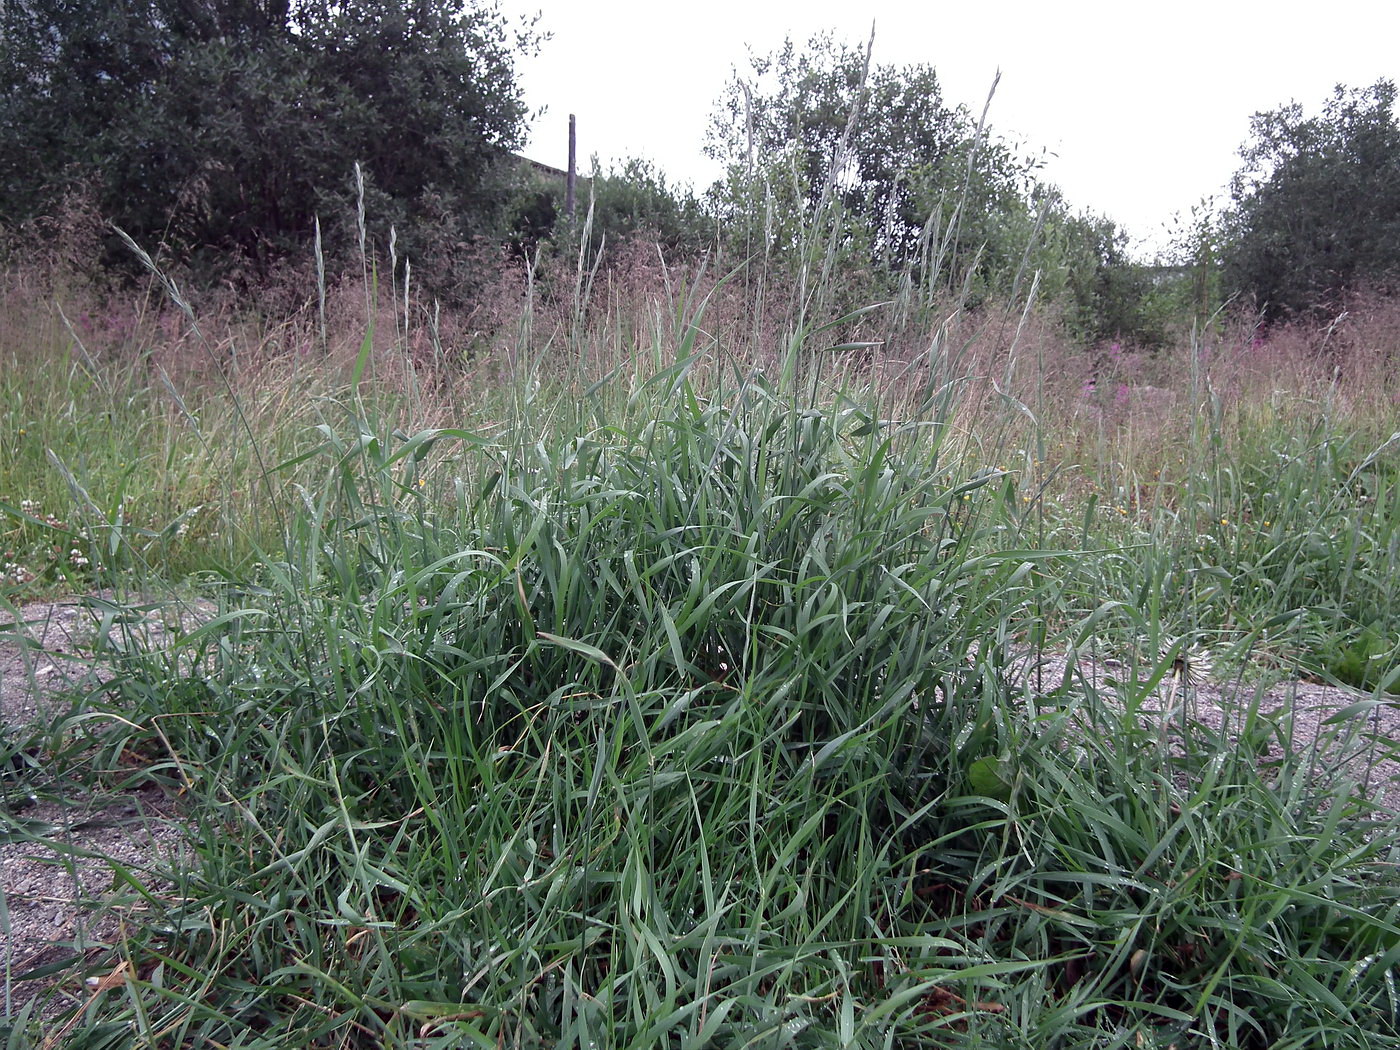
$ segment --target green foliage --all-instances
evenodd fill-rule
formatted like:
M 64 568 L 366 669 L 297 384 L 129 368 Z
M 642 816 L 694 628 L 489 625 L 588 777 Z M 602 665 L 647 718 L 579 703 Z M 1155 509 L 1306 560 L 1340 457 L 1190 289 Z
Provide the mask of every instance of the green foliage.
M 682 294 L 647 304 L 658 324 L 623 364 L 586 387 L 573 350 L 627 339 L 609 316 L 582 317 L 564 352 L 522 324 L 514 375 L 487 410 L 462 410 L 466 382 L 419 409 L 434 428 L 399 427 L 369 403 L 398 355 L 417 386 L 410 353 L 364 340 L 347 388 L 321 364 L 293 371 L 258 423 L 217 429 L 218 398 L 180 400 L 167 418 L 151 411 L 150 357 L 132 352 L 125 380 L 15 338 L 0 390 L 20 432 L 0 434 L 0 482 L 6 495 L 65 459 L 75 515 L 106 551 L 100 686 L 46 731 L 0 738 L 0 798 L 50 789 L 38 757 L 179 793 L 184 848 L 145 873 L 115 861 L 100 904 L 123 915 L 120 943 L 71 963 L 71 980 L 131 963 L 123 986 L 16 1014 L 0 1037 L 23 1048 L 67 1024 L 70 1045 L 478 1047 L 1009 1047 L 1027 1050 L 1320 1046 L 1375 1050 L 1399 1048 L 1400 824 L 1352 782 L 1398 748 L 1358 730 L 1355 709 L 1301 741 L 1287 716 L 1240 689 L 1213 718 L 1187 643 L 1220 637 L 1238 660 L 1363 622 L 1382 640 L 1400 624 L 1400 490 L 1392 440 L 1363 442 L 1343 415 L 1290 431 L 1269 396 L 1254 404 L 1267 426 L 1213 391 L 1199 345 L 1178 366 L 1189 433 L 1157 439 L 1184 464 L 1176 476 L 1138 472 L 1128 457 L 1161 420 L 1055 404 L 1046 382 L 1078 360 L 1009 362 L 1005 344 L 949 346 L 941 331 L 904 372 L 830 383 L 824 347 L 844 331 L 799 331 L 773 379 L 773 346 L 735 347 Z M 133 492 L 163 486 L 185 497 L 226 460 L 219 524 L 240 539 L 201 562 L 218 614 L 181 619 L 153 596 L 179 564 L 136 510 Z M 1101 446 L 1086 468 L 1120 507 L 1071 491 L 1063 504 L 1045 427 L 1054 411 Z M 1 812 L 0 835 L 66 859 L 75 848 Z M 40 528 L 10 499 L 3 527 Z M 243 388 L 262 399 L 275 374 Z M 1118 657 L 1106 677 L 1090 654 Z
M 695 254 L 714 242 L 715 224 L 703 202 L 686 186 L 673 186 L 652 162 L 633 158 L 605 173 L 595 170 L 592 176 L 577 179 L 574 221 L 570 226 L 566 214 L 564 180 L 546 175 L 532 175 L 520 189 L 511 207 L 512 242 L 528 256 L 539 242 L 550 239 L 567 255 L 576 255 L 579 236 L 587 223 L 591 251 L 641 235 L 672 252 Z
M 1168 301 L 1151 268 L 1133 261 L 1127 251 L 1127 235 L 1109 219 L 1088 215 L 1056 218 L 1064 254 L 1065 279 L 1063 295 L 1066 323 L 1077 338 L 1086 343 L 1121 341 L 1145 348 L 1158 348 L 1167 342 Z
M 703 205 L 688 188 L 669 185 L 664 175 L 649 161 L 631 159 L 606 174 L 597 173 L 589 180 L 586 195 L 578 204 L 580 221 L 592 208 L 592 235 L 596 245 L 604 238 L 617 241 L 638 233 L 653 237 L 665 248 L 685 252 L 696 252 L 714 241 L 714 225 Z
M 1167 484 L 1163 471 L 1153 493 L 1154 511 L 1144 522 L 1095 503 L 1085 509 L 1081 528 L 1104 544 L 1121 543 L 1124 550 L 1094 562 L 1084 588 L 1117 607 L 1129 632 L 1148 633 L 1136 610 L 1149 610 L 1178 625 L 1173 633 L 1245 638 L 1272 652 L 1275 661 L 1285 639 L 1289 664 L 1357 687 L 1375 688 L 1395 664 L 1382 639 L 1400 637 L 1400 489 L 1384 478 L 1395 470 L 1397 438 L 1366 450 L 1357 436 L 1297 421 L 1232 419 L 1241 432 L 1236 449 L 1225 455 L 1219 403 L 1211 399 L 1199 431 L 1186 439 L 1190 465 L 1182 478 Z M 1130 491 L 1136 486 L 1121 462 L 1096 465 L 1107 490 Z
M 901 317 L 951 296 L 969 305 L 1024 292 L 1035 273 L 1041 298 L 1063 303 L 1068 329 L 1083 342 L 1118 339 L 1146 346 L 1162 345 L 1174 304 L 1152 272 L 1128 259 L 1125 235 L 1106 219 L 1074 215 L 1057 190 L 1036 182 L 1036 166 L 965 108 L 944 103 L 936 71 L 928 65 L 894 66 L 871 62 L 869 53 L 822 34 L 800 50 L 790 41 L 771 56 L 753 58 L 751 79 L 733 80 L 716 106 L 706 150 L 726 164 L 726 176 L 710 190 L 730 252 L 801 282 L 817 271 L 828 285 L 839 285 L 833 310 L 884 297 L 896 300 Z
M 1381 80 L 1365 90 L 1337 88 L 1320 115 L 1308 117 L 1297 102 L 1251 118 L 1251 139 L 1241 150 L 1245 164 L 1233 182 L 1232 205 L 1225 218 L 1225 271 L 1228 285 L 1253 296 L 1271 319 L 1316 308 L 1337 308 L 1339 294 L 1364 282 L 1376 282 L 1400 272 L 1400 128 L 1396 112 L 1396 89 L 1393 81 Z
M 1400 836 L 1257 704 L 1242 704 L 1226 731 L 1184 715 L 1170 723 L 1146 704 L 1175 668 L 1179 650 L 1139 655 L 1110 683 L 1014 670 L 1018 641 L 1037 617 L 1069 618 L 1050 651 L 1099 643 L 1103 615 L 1078 613 L 1056 577 L 1125 550 L 1068 558 L 1024 548 L 1016 491 L 1003 471 L 963 472 L 939 418 L 897 422 L 849 396 L 814 405 L 752 373 L 699 393 L 688 357 L 656 375 L 549 406 L 523 388 L 509 426 L 489 437 L 462 430 L 391 434 L 351 403 L 316 429 L 315 478 L 290 500 L 290 546 L 248 575 L 229 574 L 219 616 L 155 649 L 128 638 L 112 655 L 112 717 L 94 742 L 108 753 L 146 757 L 145 777 L 180 786 L 192 811 L 195 867 L 168 897 L 123 884 L 150 924 L 129 931 L 122 947 L 144 977 L 92 1007 L 79 1024 L 223 1045 L 610 1046 L 1269 1047 L 1293 1037 L 1354 1049 L 1400 1046 L 1391 990 L 1400 947 L 1400 895 L 1390 869 Z M 442 494 L 425 482 L 437 456 L 472 465 Z M 1363 742 L 1339 728 L 1310 744 L 1355 759 Z M 1161 607 L 1123 602 L 1137 629 L 1160 628 Z
M 936 72 L 931 66 L 871 64 L 869 53 L 819 34 L 800 50 L 790 40 L 774 55 L 753 58 L 752 82 L 736 78 L 724 91 L 711 124 L 706 152 L 725 163 L 727 175 L 712 191 L 739 253 L 790 252 L 799 247 L 803 229 L 822 229 L 821 248 L 839 244 L 843 266 L 874 266 L 891 273 L 908 272 L 922 285 L 960 283 L 969 269 L 1006 277 L 1024 251 L 1030 168 L 1005 144 L 988 136 L 966 109 L 945 104 Z
M 1381 689 L 1393 694 L 1400 694 L 1400 653 L 1395 642 L 1381 634 L 1387 625 L 1380 620 L 1357 630 L 1351 638 L 1332 638 L 1321 653 L 1321 667 L 1328 675 L 1345 684 L 1365 690 Z
M 910 425 L 890 432 L 858 405 L 805 409 L 753 376 L 739 388 L 698 398 L 684 362 L 643 383 L 621 406 L 598 396 L 542 432 L 527 398 L 513 432 L 488 440 L 461 431 L 394 437 L 355 416 L 320 428 L 323 477 L 296 518 L 288 554 L 231 587 L 223 614 L 178 645 L 205 668 L 161 701 L 180 727 L 171 743 L 196 776 L 237 796 L 242 829 L 288 827 L 279 841 L 201 829 L 204 875 L 169 918 L 181 932 L 166 950 L 172 960 L 212 950 L 213 1000 L 254 982 L 244 1010 L 192 1018 L 204 1040 L 235 1041 L 268 1024 L 300 1036 L 368 1025 L 386 1045 L 407 1045 L 410 1035 L 464 994 L 485 1007 L 470 1026 L 509 1042 L 586 1046 L 588 1032 L 606 1032 L 609 1045 L 732 1044 L 794 1024 L 820 1032 L 841 1021 L 824 995 L 872 995 L 886 1007 L 851 1023 L 868 1034 L 928 1031 L 919 1000 L 931 978 L 981 957 L 964 938 L 921 937 L 914 970 L 879 979 L 866 958 L 894 951 L 868 924 L 870 899 L 896 904 L 938 798 L 962 793 L 967 761 L 998 749 L 992 711 L 1006 691 L 994 645 L 999 612 L 1023 604 L 1035 587 L 1024 554 L 1008 549 L 971 557 L 975 537 L 1010 539 L 987 479 L 959 479 L 938 465 L 944 429 Z M 417 485 L 420 454 L 455 441 L 479 448 L 492 467 L 463 486 L 442 518 Z M 158 656 L 133 653 L 116 688 L 144 707 Z M 226 956 L 195 918 L 208 907 L 246 949 Z M 395 1004 L 382 1022 L 342 994 Z M 308 922 L 269 922 L 268 906 L 301 914 Z M 214 704 L 219 741 L 198 731 Z M 117 746 L 149 752 L 141 730 Z
M 1193 206 L 1187 214 L 1177 216 L 1176 228 L 1172 231 L 1170 247 L 1162 261 L 1173 275 L 1165 290 L 1175 318 L 1189 321 L 1194 332 L 1217 331 L 1222 321 L 1226 294 L 1223 286 L 1220 259 L 1224 237 L 1221 217 L 1214 198 L 1207 197 Z
M 353 161 L 368 173 L 367 211 L 384 230 L 396 224 L 410 254 L 421 222 L 448 216 L 458 239 L 494 229 L 503 195 L 501 161 L 520 138 L 524 112 L 512 70 L 513 48 L 531 46 L 528 33 L 514 38 L 494 9 L 396 0 L 257 2 L 253 0 L 124 0 L 120 3 L 29 1 L 4 5 L 0 25 L 0 221 L 14 226 L 54 210 L 66 194 L 88 195 L 103 215 L 142 243 L 163 246 L 207 276 L 248 266 L 260 274 L 288 252 L 303 250 L 316 216 L 348 246 L 355 236 Z

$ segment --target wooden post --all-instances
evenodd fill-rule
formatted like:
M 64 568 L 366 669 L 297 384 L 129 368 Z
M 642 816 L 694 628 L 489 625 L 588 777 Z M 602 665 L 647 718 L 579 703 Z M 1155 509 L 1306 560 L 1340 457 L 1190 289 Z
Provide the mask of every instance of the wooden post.
M 568 161 L 566 181 L 566 214 L 571 222 L 575 215 L 576 181 L 576 122 L 575 115 L 569 114 Z

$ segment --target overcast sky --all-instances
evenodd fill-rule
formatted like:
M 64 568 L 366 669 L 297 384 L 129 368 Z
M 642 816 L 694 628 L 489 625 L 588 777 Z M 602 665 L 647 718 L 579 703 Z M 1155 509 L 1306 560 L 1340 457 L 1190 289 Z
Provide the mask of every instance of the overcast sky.
M 534 119 L 527 155 L 558 167 L 566 163 L 568 113 L 577 114 L 580 166 L 634 156 L 652 159 L 671 177 L 704 188 L 719 172 L 702 154 L 706 122 L 733 71 L 748 72 L 747 49 L 767 55 L 789 35 L 799 42 L 824 29 L 862 45 L 875 22 L 875 62 L 931 64 L 938 72 L 945 100 L 979 111 L 998 69 L 1002 74 L 989 119 L 995 129 L 1048 156 L 1044 173 L 1075 206 L 1108 215 L 1128 230 L 1145 254 L 1166 241 L 1169 222 L 1205 197 L 1220 193 L 1236 167 L 1252 114 L 1296 100 L 1315 113 L 1338 83 L 1361 88 L 1384 78 L 1400 81 L 1400 2 L 1393 0 L 1135 2 L 1131 0 L 998 0 L 983 2 L 807 0 L 801 3 L 725 0 L 680 4 L 618 0 L 502 0 L 501 9 L 512 17 L 541 13 L 539 28 L 553 34 L 536 58 L 521 61 L 519 71 L 529 107 L 547 111 Z

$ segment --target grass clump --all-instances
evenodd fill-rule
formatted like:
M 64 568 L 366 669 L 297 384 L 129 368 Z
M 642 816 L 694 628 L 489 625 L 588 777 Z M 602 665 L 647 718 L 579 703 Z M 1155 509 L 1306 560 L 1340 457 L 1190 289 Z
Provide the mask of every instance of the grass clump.
M 306 1040 L 361 1027 L 392 1044 L 442 1015 L 475 1014 L 440 1027 L 511 1041 L 645 1046 L 657 1040 L 783 1041 L 792 1030 L 838 1023 L 851 981 L 894 1000 L 872 1027 L 919 1026 L 920 978 L 890 961 L 875 978 L 870 958 L 888 954 L 871 915 L 896 914 L 914 849 L 974 758 L 995 750 L 1006 615 L 1030 594 L 1030 556 L 990 540 L 1002 525 L 974 499 L 993 475 L 956 482 L 939 463 L 939 427 L 886 425 L 852 405 L 809 409 L 782 399 L 758 376 L 702 400 L 680 366 L 642 385 L 612 424 L 589 416 L 542 436 L 523 419 L 508 440 L 470 441 L 489 466 L 477 485 L 460 485 L 452 514 L 431 513 L 411 463 L 427 435 L 394 447 L 364 426 L 346 440 L 326 429 L 326 479 L 298 515 L 290 557 L 264 567 L 257 604 L 232 605 L 163 663 L 138 654 L 119 679 L 125 710 L 160 711 L 162 738 L 136 733 L 119 746 L 149 753 L 157 770 L 232 804 L 201 838 L 206 887 L 178 910 L 181 929 L 219 900 L 215 925 L 245 946 L 220 977 L 266 986 L 261 1024 L 289 1009 Z M 277 875 L 278 901 L 228 892 L 232 882 L 250 889 Z M 260 1024 L 227 1017 L 220 1042 Z M 971 965 L 968 949 L 936 939 L 940 971 L 950 948 Z M 304 915 L 306 924 L 267 923 L 272 912 Z M 249 958 L 300 960 L 261 972 Z M 340 1000 L 353 971 L 355 1008 Z

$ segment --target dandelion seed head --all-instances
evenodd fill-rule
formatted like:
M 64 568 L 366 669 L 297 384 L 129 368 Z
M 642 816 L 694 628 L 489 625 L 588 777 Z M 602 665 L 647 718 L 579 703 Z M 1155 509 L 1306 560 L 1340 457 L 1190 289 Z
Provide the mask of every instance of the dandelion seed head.
M 1213 662 L 1209 654 L 1205 649 L 1195 646 L 1184 646 L 1177 650 L 1177 643 L 1174 642 L 1167 646 L 1164 657 L 1173 653 L 1170 677 L 1182 685 L 1193 686 L 1204 682 L 1209 676 L 1213 668 Z

